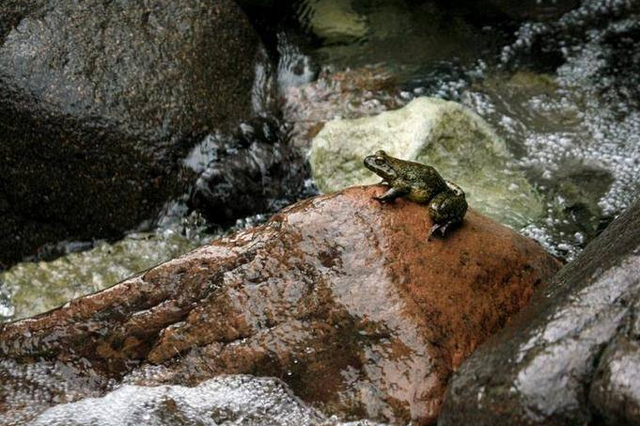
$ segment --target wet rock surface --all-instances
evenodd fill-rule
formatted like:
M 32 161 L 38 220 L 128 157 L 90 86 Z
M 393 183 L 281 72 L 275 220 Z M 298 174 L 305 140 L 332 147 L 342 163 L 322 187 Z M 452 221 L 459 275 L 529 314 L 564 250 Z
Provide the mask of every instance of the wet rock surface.
M 260 45 L 257 35 L 238 6 L 230 0 L 203 1 L 199 0 L 148 5 L 141 3 L 11 0 L 0 5 L 0 155 L 2 162 L 0 177 L 0 263 L 6 263 L 35 252 L 43 244 L 68 238 L 87 239 L 117 235 L 152 217 L 160 204 L 177 189 L 178 161 L 194 143 L 210 132 L 239 122 L 253 114 L 252 94 Z
M 99 398 L 89 398 L 73 403 L 63 404 L 50 408 L 31 422 L 29 426 L 135 426 L 141 424 L 159 426 L 191 426 L 195 425 L 218 426 L 245 425 L 280 426 L 384 426 L 367 420 L 345 423 L 341 422 L 334 416 L 328 417 L 298 399 L 283 381 L 272 378 L 259 378 L 246 375 L 235 375 L 210 379 L 194 387 L 186 387 L 177 385 L 150 387 L 125 385 Z
M 195 425 L 222 425 L 257 424 L 267 426 L 315 424 L 331 425 L 325 417 L 315 410 L 301 403 L 280 380 L 268 378 L 254 378 L 247 376 L 229 376 L 209 380 L 195 387 L 171 386 L 145 387 L 126 385 L 101 398 L 88 398 L 75 403 L 63 404 L 51 408 L 31 422 L 31 426 L 132 426 L 142 424 L 162 426 Z
M 637 298 L 633 308 L 634 317 L 630 317 L 622 332 L 608 345 L 599 362 L 589 393 L 589 401 L 603 420 L 604 424 L 613 426 L 618 425 L 623 426 L 640 424 L 640 321 L 640 298 Z
M 200 174 L 191 192 L 189 199 L 189 207 L 202 213 L 210 222 L 228 224 L 239 218 L 259 213 L 274 212 L 297 200 L 303 191 L 306 179 L 309 177 L 308 168 L 301 152 L 292 145 L 288 132 L 278 120 L 266 120 L 260 119 L 250 123 L 244 123 L 236 133 L 230 137 L 219 135 L 208 138 L 199 146 L 195 148 L 185 162 Z M 208 158 L 201 162 L 199 153 L 203 153 Z
M 445 239 L 425 239 L 432 224 L 425 206 L 400 200 L 392 205 L 381 205 L 370 197 L 383 192 L 383 187 L 356 187 L 338 193 L 306 200 L 286 209 L 264 225 L 221 239 L 104 291 L 71 302 L 59 309 L 33 318 L 0 326 L 1 369 L 5 378 L 2 414 L 19 418 L 22 408 L 43 405 L 25 401 L 38 399 L 41 385 L 24 385 L 38 374 L 11 375 L 10 371 L 49 363 L 61 384 L 49 387 L 45 405 L 62 400 L 58 391 L 80 383 L 93 393 L 102 391 L 106 383 L 126 376 L 129 384 L 155 385 L 160 384 L 196 385 L 220 374 L 250 374 L 284 379 L 296 395 L 325 412 L 347 418 L 368 418 L 405 424 L 410 420 L 431 423 L 437 416 L 448 377 L 483 340 L 505 324 L 509 317 L 525 305 L 536 287 L 542 285 L 559 267 L 537 244 L 470 210 L 463 224 Z M 22 389 L 21 399 L 10 397 L 18 389 Z
M 640 401 L 636 377 L 640 367 L 638 356 L 638 299 L 640 292 L 640 203 L 636 202 L 615 221 L 574 260 L 561 270 L 546 289 L 502 331 L 493 337 L 476 351 L 453 377 L 446 395 L 444 407 L 438 424 L 446 425 L 566 425 L 587 424 L 605 419 L 607 424 L 637 424 Z

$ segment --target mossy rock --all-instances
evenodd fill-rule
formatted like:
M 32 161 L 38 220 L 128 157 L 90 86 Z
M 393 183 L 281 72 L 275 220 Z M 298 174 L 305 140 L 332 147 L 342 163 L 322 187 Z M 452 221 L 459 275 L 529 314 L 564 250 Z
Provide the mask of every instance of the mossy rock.
M 325 43 L 334 44 L 348 43 L 362 38 L 367 34 L 368 28 L 365 17 L 357 13 L 352 7 L 351 0 L 317 0 L 306 3 L 307 10 L 301 12 L 302 17 L 307 19 L 304 23 L 315 35 L 324 40 Z
M 479 116 L 460 104 L 433 98 L 421 97 L 401 109 L 382 113 L 377 116 L 350 120 L 335 120 L 328 122 L 312 142 L 310 160 L 313 176 L 319 189 L 324 192 L 331 192 L 353 185 L 374 183 L 381 180 L 362 165 L 363 158 L 379 149 L 383 149 L 393 156 L 434 166 L 445 178 L 457 183 L 464 189 L 471 207 L 505 224 L 515 227 L 522 227 L 542 215 L 543 208 L 540 196 L 527 180 L 523 173 L 511 167 L 513 160 L 504 142 Z

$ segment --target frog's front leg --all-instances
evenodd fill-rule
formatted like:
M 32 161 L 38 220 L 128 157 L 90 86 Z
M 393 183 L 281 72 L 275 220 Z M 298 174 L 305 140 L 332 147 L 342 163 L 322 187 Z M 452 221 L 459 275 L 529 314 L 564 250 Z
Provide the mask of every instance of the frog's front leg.
M 383 203 L 389 202 L 393 202 L 395 199 L 409 194 L 411 188 L 405 187 L 399 187 L 393 186 L 386 192 L 380 196 L 374 196 L 373 198 Z

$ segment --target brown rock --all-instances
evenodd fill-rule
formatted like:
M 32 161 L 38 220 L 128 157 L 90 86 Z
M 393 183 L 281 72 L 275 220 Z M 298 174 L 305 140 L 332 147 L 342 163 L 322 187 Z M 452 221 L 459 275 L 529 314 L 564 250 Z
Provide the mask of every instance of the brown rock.
M 359 187 L 303 201 L 281 212 L 265 225 L 217 241 L 99 293 L 75 300 L 55 311 L 7 325 L 0 329 L 0 355 L 24 362 L 38 356 L 79 366 L 88 359 L 95 374 L 117 378 L 151 363 L 166 366 L 165 373 L 155 382 L 193 384 L 223 373 L 244 373 L 279 377 L 288 383 L 297 395 L 328 413 L 350 418 L 369 418 L 401 423 L 430 423 L 437 417 L 448 377 L 475 348 L 527 303 L 533 291 L 559 268 L 559 263 L 532 241 L 470 210 L 463 224 L 446 238 L 427 241 L 426 235 L 432 224 L 425 206 L 401 200 L 391 205 L 381 205 L 370 197 L 383 191 L 382 187 Z

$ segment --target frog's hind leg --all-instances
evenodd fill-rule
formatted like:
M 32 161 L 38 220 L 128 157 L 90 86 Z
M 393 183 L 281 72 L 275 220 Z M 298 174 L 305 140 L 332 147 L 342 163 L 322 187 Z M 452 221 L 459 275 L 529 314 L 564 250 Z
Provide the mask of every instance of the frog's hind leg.
M 427 241 L 431 241 L 432 234 L 436 233 L 436 232 L 440 234 L 440 237 L 444 237 L 446 234 L 446 232 L 449 227 L 450 226 L 454 224 L 454 222 L 450 221 L 451 222 L 443 223 L 445 224 L 436 223 L 430 228 L 429 233 L 428 231 Z
M 447 230 L 456 225 L 462 222 L 467 209 L 467 205 L 464 194 L 459 194 L 453 191 L 447 191 L 437 195 L 429 204 L 429 212 L 434 223 L 429 232 L 427 241 L 430 241 L 432 234 L 437 232 L 443 237 L 445 237 Z

